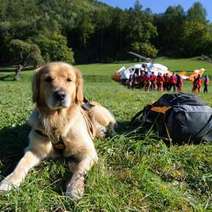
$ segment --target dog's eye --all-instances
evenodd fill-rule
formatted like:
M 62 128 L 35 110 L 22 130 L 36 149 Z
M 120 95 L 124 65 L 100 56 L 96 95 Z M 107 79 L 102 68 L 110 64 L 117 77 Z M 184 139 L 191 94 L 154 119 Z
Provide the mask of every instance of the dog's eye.
M 53 80 L 53 78 L 49 76 L 46 78 L 45 77 L 45 81 L 48 82 L 52 82 Z
M 69 78 L 67 78 L 67 82 L 71 82 L 72 80 Z

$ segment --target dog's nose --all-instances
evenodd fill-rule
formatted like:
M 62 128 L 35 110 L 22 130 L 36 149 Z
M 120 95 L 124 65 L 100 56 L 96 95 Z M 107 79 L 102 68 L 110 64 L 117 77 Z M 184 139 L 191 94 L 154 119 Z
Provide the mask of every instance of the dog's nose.
M 64 91 L 55 91 L 54 94 L 55 98 L 60 101 L 63 101 L 65 99 L 66 95 Z

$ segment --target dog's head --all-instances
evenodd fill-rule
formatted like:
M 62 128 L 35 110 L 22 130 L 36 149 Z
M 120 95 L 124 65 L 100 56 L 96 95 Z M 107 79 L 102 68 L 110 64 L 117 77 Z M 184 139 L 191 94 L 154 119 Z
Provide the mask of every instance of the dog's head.
M 33 100 L 37 105 L 39 107 L 46 107 L 51 110 L 58 110 L 64 108 L 68 108 L 74 104 L 78 104 L 83 102 L 83 82 L 81 74 L 79 70 L 70 65 L 66 63 L 60 62 L 54 62 L 43 66 L 36 70 L 33 79 L 32 87 L 33 95 Z

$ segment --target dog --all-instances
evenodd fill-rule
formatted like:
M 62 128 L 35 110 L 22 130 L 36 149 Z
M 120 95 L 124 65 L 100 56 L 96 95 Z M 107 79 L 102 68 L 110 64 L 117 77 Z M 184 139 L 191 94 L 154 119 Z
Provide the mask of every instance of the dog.
M 0 191 L 2 192 L 11 190 L 14 187 L 18 187 L 31 169 L 39 164 L 43 160 L 47 158 L 55 158 L 61 156 L 73 158 L 69 167 L 72 173 L 72 177 L 68 183 L 66 189 L 66 194 L 74 199 L 78 199 L 82 197 L 84 192 L 84 184 L 85 176 L 98 159 L 97 153 L 93 141 L 94 138 L 104 138 L 108 132 L 113 132 L 117 122 L 111 112 L 97 102 L 88 102 L 83 95 L 83 80 L 80 71 L 76 68 L 64 62 L 52 62 L 37 69 L 33 77 L 32 87 L 33 97 L 33 101 L 36 105 L 28 121 L 31 128 L 29 135 L 29 144 L 25 151 L 24 155 L 17 165 L 13 172 L 0 182 Z

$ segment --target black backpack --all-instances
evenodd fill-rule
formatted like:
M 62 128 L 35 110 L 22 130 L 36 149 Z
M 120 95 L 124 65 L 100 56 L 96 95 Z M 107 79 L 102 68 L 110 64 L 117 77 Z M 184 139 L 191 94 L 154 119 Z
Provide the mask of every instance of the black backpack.
M 184 143 L 198 143 L 202 141 L 212 141 L 212 108 L 210 107 L 196 96 L 192 94 L 178 93 L 174 94 L 165 94 L 157 101 L 151 105 L 147 105 L 143 110 L 139 112 L 132 118 L 131 123 L 132 128 L 134 132 L 138 135 L 143 135 L 148 131 L 152 130 L 160 137 L 173 143 L 183 144 Z

